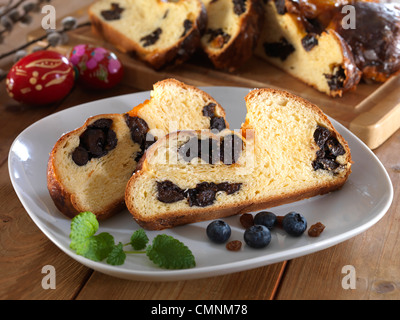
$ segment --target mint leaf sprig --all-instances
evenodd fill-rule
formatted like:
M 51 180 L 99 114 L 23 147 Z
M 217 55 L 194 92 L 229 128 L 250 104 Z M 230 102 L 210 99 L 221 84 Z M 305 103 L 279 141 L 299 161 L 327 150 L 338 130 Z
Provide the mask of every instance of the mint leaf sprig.
M 127 254 L 146 254 L 150 260 L 161 268 L 172 269 L 181 269 L 190 268 L 195 266 L 195 259 L 192 253 L 188 247 L 178 240 L 165 234 L 157 235 L 153 240 L 152 244 L 148 245 L 149 239 L 143 229 L 136 230 L 132 235 L 129 243 L 123 244 L 120 242 L 116 244 L 113 236 L 106 232 L 95 235 L 99 228 L 99 224 L 95 215 L 90 212 L 83 212 L 73 218 L 71 222 L 71 226 L 70 239 L 71 239 L 70 248 L 78 254 L 94 261 L 101 261 L 105 260 L 109 265 L 120 265 L 124 264 Z M 135 250 L 131 251 L 125 251 L 124 246 L 130 246 Z

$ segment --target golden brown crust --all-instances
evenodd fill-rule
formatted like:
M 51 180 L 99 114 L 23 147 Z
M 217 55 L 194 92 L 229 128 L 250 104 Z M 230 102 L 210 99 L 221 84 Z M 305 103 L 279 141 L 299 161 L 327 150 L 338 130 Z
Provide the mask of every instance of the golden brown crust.
M 213 53 L 206 49 L 208 56 L 216 68 L 231 71 L 231 72 L 238 68 L 252 56 L 260 34 L 264 20 L 264 12 L 262 4 L 259 0 L 248 1 L 249 8 L 247 13 L 244 13 L 244 17 L 241 22 L 240 29 L 234 39 L 219 52 L 217 53 Z
M 328 193 L 340 189 L 345 183 L 350 172 L 349 172 L 346 177 L 336 181 L 334 184 L 316 188 L 310 188 L 301 192 L 289 194 L 282 196 L 271 197 L 257 201 L 242 202 L 233 206 L 229 205 L 222 205 L 211 208 L 205 208 L 193 209 L 189 212 L 184 210 L 178 211 L 171 213 L 165 213 L 157 217 L 157 220 L 151 219 L 146 220 L 133 208 L 127 203 L 128 210 L 131 212 L 135 221 L 142 227 L 149 230 L 160 230 L 186 224 L 222 218 L 234 215 L 262 210 L 297 201 Z M 143 173 L 142 172 L 135 173 L 139 175 Z M 129 187 L 129 182 L 128 184 L 127 191 Z
M 291 203 L 338 190 L 345 184 L 351 172 L 350 169 L 344 177 L 337 180 L 332 184 L 307 189 L 300 192 L 288 194 L 281 196 L 270 197 L 257 201 L 248 201 L 233 205 L 221 205 L 211 208 L 205 208 L 191 209 L 189 212 L 185 210 L 176 211 L 172 213 L 164 213 L 155 219 L 152 218 L 145 220 L 128 201 L 127 207 L 136 222 L 142 227 L 149 230 L 160 230 L 186 224 L 222 218 L 238 214 L 248 213 Z M 128 181 L 126 198 L 129 196 L 128 191 L 132 183 L 141 175 L 145 173 L 145 162 L 143 161 L 141 169 L 135 173 L 135 178 Z
M 193 25 L 192 29 L 173 46 L 164 50 L 154 50 L 150 51 L 143 48 L 138 44 L 127 37 L 120 31 L 114 28 L 99 17 L 89 7 L 89 18 L 92 23 L 92 29 L 94 33 L 98 34 L 118 48 L 122 52 L 132 54 L 148 64 L 152 67 L 157 70 L 169 65 L 174 65 L 179 64 L 187 60 L 195 51 L 200 45 L 200 40 L 205 28 L 207 20 L 207 14 L 203 3 L 200 3 L 201 7 L 200 13 Z

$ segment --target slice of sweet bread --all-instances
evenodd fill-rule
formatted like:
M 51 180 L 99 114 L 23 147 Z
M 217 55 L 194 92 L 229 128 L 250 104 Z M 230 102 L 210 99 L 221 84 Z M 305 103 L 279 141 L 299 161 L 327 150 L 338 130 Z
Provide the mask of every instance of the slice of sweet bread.
M 216 68 L 220 69 L 233 70 L 239 67 L 252 56 L 259 37 L 263 21 L 264 13 L 260 0 L 202 0 L 205 5 L 208 17 L 207 27 L 204 35 L 201 40 L 202 47 Z
M 204 6 L 200 0 L 181 0 L 173 1 L 151 0 L 98 0 L 89 9 L 89 16 L 94 30 L 119 49 L 124 52 L 134 53 L 139 58 L 146 62 L 156 69 L 160 68 L 166 65 L 180 63 L 186 60 L 200 45 L 200 39 L 206 25 L 207 15 Z
M 265 22 L 255 54 L 320 91 L 332 96 L 341 96 L 345 92 L 355 88 L 361 79 L 361 73 L 355 63 L 351 50 L 348 45 L 335 30 L 322 28 L 317 20 L 307 20 L 302 15 L 295 12 L 288 12 L 284 1 L 268 1 L 265 5 Z M 287 3 L 292 4 L 289 0 Z
M 138 169 L 128 182 L 125 197 L 127 207 L 138 224 L 145 228 L 154 230 L 168 228 L 183 224 L 224 217 L 236 214 L 264 209 L 337 190 L 345 183 L 351 171 L 351 153 L 346 142 L 319 108 L 303 99 L 283 91 L 268 89 L 258 89 L 252 91 L 246 96 L 247 112 L 246 120 L 241 129 L 243 135 L 227 130 L 217 136 L 207 132 L 185 131 L 170 134 L 158 141 L 147 150 L 139 165 Z
M 100 219 L 105 219 L 125 208 L 124 199 L 126 184 L 131 176 L 144 152 L 152 143 L 166 134 L 171 130 L 200 128 L 221 131 L 228 127 L 223 109 L 213 98 L 203 91 L 173 79 L 168 79 L 156 83 L 149 99 L 126 114 L 105 114 L 92 117 L 87 120 L 83 126 L 64 135 L 57 141 L 49 157 L 47 177 L 48 190 L 57 208 L 68 217 L 73 217 L 77 214 L 84 211 L 91 211 Z

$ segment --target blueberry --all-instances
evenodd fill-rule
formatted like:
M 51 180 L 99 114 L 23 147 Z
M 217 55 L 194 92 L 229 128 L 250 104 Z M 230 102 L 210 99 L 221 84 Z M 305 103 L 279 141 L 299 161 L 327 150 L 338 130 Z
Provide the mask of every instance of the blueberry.
M 229 225 L 225 222 L 221 220 L 215 220 L 208 225 L 206 231 L 207 235 L 211 241 L 215 242 L 216 243 L 225 243 L 229 238 L 231 234 L 231 229 Z
M 307 228 L 307 222 L 305 218 L 305 217 L 298 213 L 294 212 L 289 212 L 291 213 L 286 214 L 283 219 L 282 222 L 282 227 L 288 234 L 292 236 L 297 236 L 295 237 L 302 235 Z
M 263 225 L 267 227 L 268 229 L 272 230 L 276 223 L 276 219 L 277 219 L 276 215 L 274 213 L 270 212 L 263 211 L 256 214 L 254 218 L 254 224 L 257 225 Z
M 266 227 L 262 225 L 254 225 L 245 230 L 244 236 L 244 240 L 248 246 L 252 247 L 253 248 L 261 248 L 265 247 L 270 243 L 271 239 L 271 234 L 270 230 Z

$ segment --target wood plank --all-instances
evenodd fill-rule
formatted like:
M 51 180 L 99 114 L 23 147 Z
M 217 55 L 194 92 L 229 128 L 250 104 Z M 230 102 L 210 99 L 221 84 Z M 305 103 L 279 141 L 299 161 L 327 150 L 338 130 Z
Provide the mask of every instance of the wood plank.
M 8 97 L 4 84 L 0 88 L 0 134 L 1 138 L 0 153 L 0 266 L 1 273 L 0 282 L 0 299 L 73 299 L 88 276 L 92 271 L 67 256 L 60 250 L 40 231 L 27 214 L 12 188 L 8 172 L 7 156 L 12 142 L 19 133 L 29 125 L 54 111 L 58 105 L 43 107 L 30 107 L 19 104 Z M 25 28 L 15 27 L 10 35 L 6 35 L 4 43 L 0 44 L 0 52 L 5 52 L 23 43 L 29 30 L 36 26 L 40 26 L 41 14 L 34 14 L 31 27 Z M 41 268 L 46 265 L 51 265 L 55 267 L 56 275 L 56 289 L 44 290 L 41 284 L 44 276 Z M 8 70 L 13 57 L 1 61 L 1 66 L 4 70 Z M 68 8 L 58 7 L 57 11 L 60 15 L 65 14 Z M 71 0 L 70 4 L 76 8 L 79 0 Z M 63 2 L 60 0 L 53 0 L 52 4 L 58 6 Z
M 332 98 L 314 89 L 268 63 L 256 57 L 249 60 L 239 69 L 232 73 L 216 70 L 211 65 L 200 53 L 196 54 L 185 64 L 175 67 L 168 67 L 160 71 L 155 71 L 140 61 L 133 59 L 130 55 L 118 52 L 115 48 L 93 33 L 90 27 L 86 27 L 70 32 L 70 42 L 65 46 L 57 49 L 66 55 L 74 45 L 82 43 L 90 43 L 108 48 L 118 53 L 126 70 L 125 84 L 132 86 L 141 90 L 147 90 L 153 83 L 166 78 L 172 77 L 192 85 L 201 86 L 205 85 L 236 86 L 253 88 L 268 87 L 286 90 L 303 97 L 318 105 L 322 110 L 352 130 L 372 149 L 376 148 L 388 139 L 400 126 L 400 91 L 394 89 L 400 82 L 400 75 L 383 84 L 371 84 L 361 83 L 354 92 L 346 92 L 342 98 Z M 72 14 L 81 21 L 88 20 L 87 13 L 87 5 Z M 36 30 L 30 34 L 30 38 L 36 37 L 44 31 Z
M 400 189 L 396 187 L 400 182 L 400 158 L 392 153 L 400 151 L 400 129 L 384 145 L 374 151 L 386 168 L 395 187 L 394 192 L 394 200 L 387 214 L 375 225 L 365 232 L 350 240 L 331 248 L 303 257 L 290 261 L 278 291 L 277 298 L 281 300 L 296 299 L 390 299 L 400 300 L 400 223 Z M 354 266 L 356 273 L 356 289 L 343 290 L 342 279 L 347 274 L 342 274 L 342 268 L 347 265 Z
M 0 198 L 2 202 L 0 209 L 0 268 L 1 272 L 0 285 L 0 299 L 73 299 L 80 289 L 82 284 L 92 271 L 67 256 L 50 241 L 37 227 L 30 218 L 19 201 L 11 185 L 8 175 L 7 162 L 0 166 Z M 43 290 L 42 281 L 46 274 L 42 274 L 42 268 L 47 265 L 54 266 L 56 274 L 56 289 Z
M 285 267 L 285 262 L 247 271 L 221 276 L 195 280 L 185 281 L 163 282 L 152 282 L 130 281 L 118 279 L 96 272 L 95 271 L 77 297 L 80 300 L 94 299 L 105 300 L 216 300 L 268 300 L 273 299 L 276 289 Z
M 383 86 L 377 90 L 361 103 L 359 105 L 364 111 L 351 121 L 349 126 L 350 130 L 364 141 L 369 141 L 368 144 L 372 150 L 378 147 L 399 128 L 400 122 L 399 92 L 400 82 L 400 77 L 395 77 L 391 79 Z

